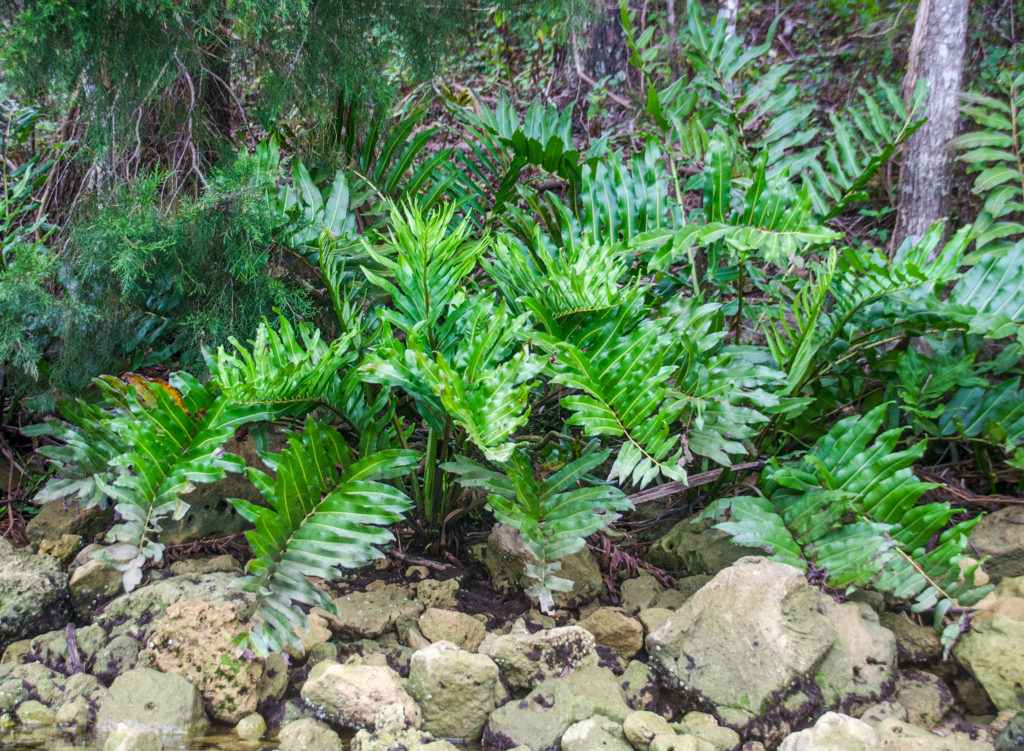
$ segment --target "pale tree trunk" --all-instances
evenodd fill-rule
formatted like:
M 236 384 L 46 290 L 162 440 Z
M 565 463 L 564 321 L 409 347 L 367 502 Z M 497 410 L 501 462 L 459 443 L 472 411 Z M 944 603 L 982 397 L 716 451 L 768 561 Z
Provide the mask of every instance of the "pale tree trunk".
M 583 30 L 579 63 L 581 77 L 592 85 L 603 78 L 625 70 L 628 58 L 628 53 L 619 15 L 619 4 L 614 0 L 597 0 L 593 3 L 595 19 Z
M 892 247 L 897 249 L 907 237 L 920 238 L 932 224 L 947 215 L 951 204 L 951 171 L 954 156 L 949 145 L 956 134 L 959 119 L 958 106 L 965 50 L 969 0 L 920 0 L 914 34 L 908 58 L 908 69 L 903 91 L 908 100 L 916 79 L 923 78 L 928 82 L 929 90 L 925 115 L 929 119 L 907 140 L 899 180 L 899 203 Z
M 739 11 L 739 0 L 720 0 L 718 10 L 717 17 L 726 21 L 726 32 L 728 36 L 735 36 L 737 32 L 737 23 Z

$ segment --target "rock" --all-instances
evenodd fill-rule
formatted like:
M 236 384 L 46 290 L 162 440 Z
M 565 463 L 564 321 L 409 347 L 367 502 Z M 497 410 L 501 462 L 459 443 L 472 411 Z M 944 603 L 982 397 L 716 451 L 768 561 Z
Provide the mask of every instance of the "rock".
M 98 506 L 92 506 L 80 512 L 76 501 L 72 500 L 66 501 L 56 500 L 42 504 L 39 512 L 26 524 L 26 536 L 29 542 L 38 546 L 43 540 L 58 540 L 64 535 L 80 536 L 84 542 L 90 543 L 103 534 L 114 519 L 113 508 L 102 509 Z
M 971 630 L 960 638 L 953 651 L 956 661 L 980 682 L 999 711 L 1019 711 L 1024 709 L 1024 652 L 1020 646 L 1024 641 L 1024 622 L 997 615 L 984 622 L 972 624 Z
M 787 736 L 779 747 L 779 751 L 859 751 L 880 750 L 882 746 L 873 728 L 861 720 L 846 715 L 828 712 L 819 718 L 813 727 Z
M 454 610 L 457 606 L 456 594 L 459 590 L 459 582 L 456 578 L 440 581 L 432 579 L 425 579 L 416 584 L 416 599 L 426 608 L 436 608 L 444 610 Z
M 339 649 L 337 644 L 332 642 L 320 642 L 312 645 L 309 650 L 306 662 L 309 666 L 313 666 L 320 662 L 327 660 L 339 662 Z
M 680 522 L 650 547 L 646 560 L 651 564 L 683 576 L 706 574 L 714 575 L 743 557 L 765 555 L 763 550 L 733 544 L 731 536 L 702 520 L 690 519 Z
M 20 704 L 16 709 L 15 714 L 20 724 L 30 726 L 35 726 L 54 725 L 55 713 L 53 709 L 39 701 L 35 700 L 28 700 Z
M 634 660 L 630 662 L 626 669 L 619 678 L 619 683 L 625 695 L 627 704 L 634 710 L 652 710 L 656 707 L 660 691 L 658 680 L 652 669 L 646 663 Z
M 890 692 L 896 669 L 897 646 L 894 634 L 880 625 L 877 613 L 864 602 L 848 602 L 837 605 L 829 599 L 822 601 L 824 613 L 836 638 L 834 645 L 816 672 L 815 679 L 822 691 L 826 706 L 835 707 L 841 706 L 847 710 L 861 709 L 886 697 Z
M 602 749 L 609 751 L 632 751 L 630 746 L 625 739 L 622 728 L 619 724 L 600 716 L 574 723 L 566 730 L 561 739 L 561 751 L 596 751 Z
M 0 665 L 7 663 L 21 663 L 25 661 L 25 658 L 30 651 L 33 639 L 23 639 L 10 643 L 3 652 L 2 658 L 0 658 Z
M 546 749 L 554 747 L 565 731 L 573 724 L 599 715 L 621 724 L 631 712 L 617 677 L 607 668 L 585 667 L 566 676 L 545 679 L 521 701 L 509 701 L 490 714 L 484 731 L 483 742 L 485 747 L 510 748 L 521 744 L 534 749 Z
M 861 715 L 860 719 L 867 723 L 873 727 L 877 727 L 882 722 L 888 719 L 896 719 L 902 722 L 909 722 L 909 715 L 905 707 L 895 701 L 889 700 L 869 706 Z
M 158 732 L 150 728 L 131 726 L 123 723 L 118 725 L 108 737 L 103 747 L 104 751 L 162 751 L 163 747 L 161 736 Z
M 289 656 L 299 664 L 306 659 L 314 647 L 325 644 L 330 640 L 332 633 L 327 624 L 331 615 L 318 608 L 308 614 L 305 628 L 294 627 L 294 632 L 299 641 L 299 645 L 286 644 L 285 649 Z
M 98 706 L 108 692 L 95 676 L 85 673 L 77 673 L 67 678 L 64 688 L 62 699 L 65 703 L 73 701 L 79 698 L 83 699 L 92 707 Z
M 693 736 L 707 742 L 717 751 L 730 751 L 740 745 L 740 735 L 730 728 L 719 726 L 717 720 L 711 715 L 697 711 L 693 711 L 686 714 L 676 729 L 676 733 Z
M 469 651 L 476 651 L 486 634 L 486 630 L 483 623 L 469 615 L 453 611 L 428 608 L 419 618 L 417 625 L 423 636 L 433 642 L 445 641 L 453 643 L 460 647 Z
M 930 673 L 911 669 L 903 671 L 897 683 L 893 698 L 906 710 L 909 723 L 929 730 L 935 727 L 952 708 L 954 701 L 951 691 L 941 679 Z
M 640 611 L 637 616 L 643 627 L 645 637 L 662 626 L 672 614 L 673 610 L 662 608 L 647 608 Z
M 96 652 L 90 666 L 90 672 L 96 676 L 104 685 L 109 685 L 121 674 L 136 667 L 142 646 L 137 640 L 127 635 L 122 634 L 114 637 L 108 644 Z
M 233 725 L 256 710 L 263 666 L 259 661 L 245 659 L 233 639 L 247 630 L 247 625 L 242 621 L 231 602 L 218 607 L 208 601 L 178 602 L 170 606 L 149 641 L 148 648 L 141 656 L 151 659 L 154 667 L 163 672 L 180 674 L 198 688 L 208 714 L 213 720 Z
M 898 660 L 901 665 L 927 663 L 941 656 L 943 649 L 939 635 L 934 628 L 923 626 L 913 622 L 904 614 L 888 612 L 882 612 L 879 616 L 880 623 L 894 633 L 897 641 L 897 648 Z
M 329 661 L 324 661 L 315 666 L 301 689 L 301 697 L 316 711 L 317 715 L 332 722 L 355 728 L 372 728 L 376 713 L 383 705 L 397 703 L 406 707 L 408 716 L 415 727 L 420 725 L 420 709 L 405 690 L 398 673 L 386 666 L 364 665 L 343 665 Z
M 623 581 L 620 585 L 620 604 L 623 610 L 632 614 L 636 614 L 642 610 L 653 607 L 660 594 L 665 590 L 655 577 L 646 572 L 641 572 L 637 577 Z
M 893 719 L 888 719 L 881 723 L 875 730 L 883 749 L 894 751 L 992 751 L 992 744 L 974 740 L 962 733 L 954 733 L 944 736 L 934 735 L 919 727 Z
M 300 719 L 283 726 L 279 732 L 277 741 L 279 751 L 343 751 L 343 745 L 339 736 L 324 723 L 314 719 Z
M 29 662 L 21 665 L 5 665 L 3 670 L 0 670 L 0 709 L 11 709 L 15 705 L 31 697 L 48 706 L 56 706 L 61 702 L 64 695 L 66 682 L 65 677 L 39 663 Z M 4 707 L 4 695 L 14 698 L 9 707 Z
M 265 734 L 267 730 L 267 726 L 263 717 L 257 713 L 252 713 L 242 718 L 236 725 L 234 729 L 235 733 L 243 740 L 256 741 L 261 739 Z
M 638 620 L 615 608 L 602 607 L 596 610 L 577 624 L 591 633 L 597 646 L 606 647 L 628 661 L 642 649 L 644 633 L 642 623 Z
M 390 704 L 380 708 L 374 718 L 375 729 L 372 733 L 364 729 L 358 731 L 352 741 L 351 751 L 459 751 L 456 747 L 446 741 L 439 741 L 431 734 L 409 727 L 411 720 L 406 711 L 406 707 L 400 704 Z
M 66 702 L 59 707 L 54 717 L 54 725 L 63 732 L 76 734 L 85 732 L 91 724 L 92 708 L 87 700 L 83 696 L 79 696 L 74 699 Z
M 330 627 L 335 634 L 347 640 L 374 639 L 400 624 L 415 624 L 419 615 L 423 610 L 423 606 L 409 596 L 408 589 L 395 585 L 388 585 L 373 591 L 353 593 L 334 600 L 337 614 L 328 621 Z
M 69 657 L 68 634 L 66 627 L 38 636 L 31 641 L 26 662 L 39 662 L 54 671 L 66 675 L 72 673 L 72 664 Z M 87 626 L 73 631 L 75 645 L 79 661 L 83 668 L 88 669 L 94 655 L 106 642 L 108 637 L 102 629 L 96 626 Z
M 660 595 L 655 602 L 656 607 L 676 609 L 713 578 L 711 574 L 696 574 L 689 576 L 683 577 L 678 580 L 676 589 L 668 589 Z
M 258 704 L 280 701 L 284 696 L 288 686 L 287 664 L 282 654 L 272 653 L 264 660 L 264 669 L 258 689 Z
M 176 561 L 171 564 L 171 572 L 173 576 L 204 574 L 219 572 L 226 572 L 241 575 L 244 567 L 233 557 L 225 554 L 213 557 Z
M 853 699 L 867 699 L 890 679 L 895 657 L 895 641 L 863 603 L 835 604 L 831 598 L 809 586 L 800 570 L 759 557 L 744 558 L 718 574 L 645 640 L 648 653 L 668 684 L 713 708 L 725 724 L 744 735 L 750 734 L 770 745 L 787 735 L 795 724 L 810 716 L 827 700 L 836 704 Z M 879 664 L 874 664 L 874 649 L 880 650 Z M 865 671 L 865 683 L 861 684 L 857 673 Z
M 148 668 L 136 668 L 121 675 L 113 683 L 108 694 L 101 701 L 96 721 L 97 731 L 108 732 L 121 723 L 145 726 L 166 734 L 193 736 L 202 734 L 209 726 L 198 690 L 183 675 L 162 673 Z
M 1024 507 L 1017 505 L 1011 505 L 984 516 L 971 532 L 969 539 L 971 547 L 979 556 L 988 558 L 984 565 L 986 571 L 993 581 L 997 582 L 1005 578 L 1024 576 Z
M 246 619 L 251 615 L 253 607 L 253 596 L 233 586 L 236 575 L 224 572 L 207 574 L 172 577 L 140 587 L 109 602 L 94 618 L 94 622 L 113 636 L 127 634 L 145 645 L 172 603 L 198 600 L 218 604 L 231 603 L 241 619 Z
M 489 537 L 485 549 L 484 564 L 490 575 L 492 585 L 496 591 L 505 594 L 519 593 L 531 585 L 533 580 L 525 573 L 526 566 L 534 563 L 534 558 L 526 549 L 520 533 L 509 525 L 495 524 Z M 555 608 L 575 608 L 592 600 L 600 594 L 604 586 L 598 562 L 587 549 L 562 558 L 558 576 L 573 582 L 571 592 L 553 592 Z
M 995 741 L 995 751 L 1024 751 L 1024 711 L 1014 716 L 998 736 Z
M 35 555 L 15 548 L 5 542 L 5 546 L 0 548 L 0 652 L 12 642 L 63 627 L 68 621 L 69 609 L 67 576 L 55 559 L 45 555 Z
M 488 715 L 509 697 L 502 684 L 500 671 L 492 659 L 485 655 L 466 652 L 447 642 L 438 642 L 413 654 L 409 677 L 409 692 L 422 709 L 423 729 L 434 735 L 447 738 L 479 740 Z
M 658 735 L 653 739 L 649 747 L 650 751 L 714 751 L 714 747 L 708 742 L 691 735 Z
M 38 553 L 48 555 L 56 559 L 61 567 L 66 569 L 83 547 L 83 541 L 81 536 L 76 534 L 63 534 L 57 540 L 45 539 L 38 544 Z
M 636 711 L 627 716 L 623 723 L 623 729 L 626 739 L 636 751 L 646 751 L 654 737 L 658 735 L 674 735 L 675 732 L 666 719 L 657 713 L 648 711 Z
M 598 660 L 593 635 L 576 625 L 538 631 L 534 634 L 510 634 L 487 639 L 480 646 L 480 652 L 492 658 L 499 668 L 513 691 L 532 687 L 545 678 L 556 676 L 567 670 L 576 670 L 597 664 Z

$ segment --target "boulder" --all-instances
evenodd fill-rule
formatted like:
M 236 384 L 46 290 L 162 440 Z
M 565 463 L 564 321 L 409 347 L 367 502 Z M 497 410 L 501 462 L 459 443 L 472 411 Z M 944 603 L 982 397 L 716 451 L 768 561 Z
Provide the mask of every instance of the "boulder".
M 412 598 L 406 588 L 395 585 L 388 585 L 372 591 L 356 592 L 339 598 L 334 601 L 337 613 L 328 618 L 328 624 L 335 634 L 346 640 L 375 639 L 391 629 L 415 624 L 419 615 L 423 610 L 423 605 Z
M 526 567 L 536 561 L 526 548 L 520 533 L 509 525 L 495 524 L 487 541 L 484 556 L 484 564 L 490 575 L 492 585 L 496 591 L 505 594 L 517 594 L 530 587 L 533 581 L 525 572 Z M 557 575 L 573 583 L 570 591 L 553 593 L 555 607 L 560 608 L 575 608 L 596 598 L 603 591 L 604 583 L 597 560 L 587 549 L 564 557 Z
M 163 747 L 161 735 L 156 731 L 150 728 L 133 726 L 121 723 L 111 732 L 103 746 L 103 751 L 162 751 Z
M 94 621 L 112 636 L 126 634 L 145 645 L 172 603 L 199 600 L 218 604 L 231 603 L 239 617 L 245 619 L 251 615 L 253 608 L 253 596 L 233 586 L 236 575 L 224 571 L 210 574 L 178 576 L 153 582 L 118 597 L 110 602 L 94 617 Z
M 480 738 L 488 715 L 508 698 L 498 667 L 489 656 L 462 651 L 456 645 L 445 642 L 438 642 L 412 655 L 409 677 L 409 692 L 422 709 L 423 729 L 439 737 L 475 740 Z
M 649 751 L 714 751 L 714 747 L 708 742 L 691 735 L 659 735 L 654 738 L 650 744 Z
M 1001 615 L 997 615 L 986 620 L 972 624 L 970 631 L 962 636 L 954 648 L 954 655 L 958 663 L 968 671 L 982 684 L 993 703 L 1001 711 L 1024 711 L 1024 650 L 1020 649 L 1024 641 L 1024 622 Z
M 0 537 L 0 652 L 4 651 L 10 643 L 62 627 L 69 621 L 69 606 L 67 576 L 55 559 L 45 555 L 34 555 L 26 551 L 16 549 Z
M 967 734 L 956 732 L 942 736 L 934 735 L 919 727 L 893 719 L 889 719 L 882 722 L 875 730 L 881 744 L 881 748 L 887 751 L 992 751 L 993 747 L 991 743 L 971 739 Z
M 900 665 L 921 664 L 930 662 L 942 656 L 943 649 L 939 635 L 934 628 L 913 622 L 906 614 L 883 612 L 879 614 L 880 624 L 892 631 L 896 637 L 898 661 Z
M 655 577 L 645 571 L 641 571 L 638 576 L 624 581 L 619 585 L 620 604 L 623 610 L 632 614 L 636 614 L 642 610 L 654 607 L 658 597 L 666 590 Z
M 93 708 L 84 697 L 80 696 L 64 703 L 59 707 L 54 717 L 54 723 L 57 729 L 66 734 L 73 735 L 84 733 L 91 726 Z
M 521 744 L 537 750 L 553 748 L 568 728 L 578 722 L 600 716 L 621 724 L 632 713 L 619 680 L 609 669 L 594 667 L 584 667 L 568 675 L 544 680 L 522 700 L 508 702 L 490 714 L 483 736 L 484 746 L 509 749 Z
M 406 692 L 399 675 L 389 667 L 376 665 L 344 665 L 328 660 L 314 666 L 301 690 L 301 696 L 315 711 L 317 715 L 331 722 L 355 728 L 372 728 L 377 711 L 386 704 L 401 704 L 405 709 L 411 724 L 418 728 L 420 724 L 420 709 Z
M 895 640 L 863 603 L 846 603 L 838 607 L 829 597 L 810 586 L 799 569 L 758 557 L 744 558 L 720 572 L 646 639 L 646 650 L 670 687 L 713 709 L 726 726 L 771 744 L 780 740 L 827 702 L 834 705 L 868 699 L 891 680 L 895 659 Z
M 263 717 L 257 713 L 252 713 L 242 718 L 235 726 L 234 731 L 241 739 L 249 741 L 258 741 L 266 734 L 267 726 Z
M 302 719 L 290 722 L 282 727 L 278 735 L 277 743 L 279 751 L 343 751 L 344 747 L 339 736 L 324 723 L 314 719 Z
M 203 708 L 201 697 L 196 687 L 182 675 L 162 673 L 148 668 L 136 668 L 119 676 L 101 701 L 96 721 L 97 730 L 102 733 L 111 731 L 119 724 L 123 723 L 151 728 L 163 734 L 193 736 L 203 734 L 209 724 Z
M 483 640 L 486 634 L 486 629 L 483 623 L 469 615 L 459 612 L 434 608 L 428 608 L 419 618 L 417 625 L 421 634 L 432 642 L 444 641 L 453 643 L 462 648 L 471 651 L 475 651 Z
M 66 569 L 71 563 L 84 546 L 82 536 L 75 534 L 64 534 L 56 539 L 46 539 L 39 541 L 37 553 L 48 555 L 56 559 L 61 567 Z
M 984 565 L 986 571 L 993 581 L 997 582 L 1005 578 L 1024 576 L 1024 506 L 1011 505 L 984 516 L 971 532 L 969 540 L 972 548 L 979 557 L 984 556 L 988 558 Z
M 54 707 L 61 703 L 65 692 L 67 679 L 62 675 L 51 670 L 40 663 L 30 662 L 23 664 L 6 664 L 0 667 L 0 711 L 9 710 L 18 704 L 30 698 L 36 699 L 47 706 Z
M 374 718 L 375 731 L 371 732 L 365 729 L 359 730 L 352 740 L 351 751 L 460 751 L 457 747 L 444 740 L 438 740 L 432 735 L 409 726 L 410 720 L 403 705 L 395 704 L 382 706 Z
M 114 519 L 114 513 L 112 508 L 103 509 L 98 506 L 93 506 L 80 511 L 76 500 L 55 500 L 43 504 L 37 514 L 29 520 L 26 526 L 26 536 L 29 542 L 37 546 L 45 540 L 57 541 L 64 535 L 80 536 L 87 545 L 103 534 Z
M 26 656 L 26 662 L 39 662 L 52 670 L 66 675 L 72 673 L 72 662 L 69 654 L 68 639 L 69 635 L 66 627 L 35 637 L 30 643 L 30 648 Z M 88 626 L 72 630 L 73 639 L 79 662 L 82 668 L 89 670 L 94 656 L 104 645 L 108 638 L 105 632 L 98 626 Z
M 1024 711 L 1015 715 L 997 737 L 995 741 L 995 751 L 1024 751 Z
M 691 711 L 685 715 L 681 722 L 676 725 L 676 732 L 683 735 L 689 735 L 708 743 L 717 751 L 730 751 L 740 745 L 740 736 L 731 728 L 720 726 L 714 716 L 697 711 Z
M 95 653 L 89 667 L 90 672 L 94 675 L 105 685 L 109 685 L 121 674 L 136 667 L 142 646 L 137 640 L 127 635 L 123 634 L 114 637 L 103 647 Z
M 598 716 L 572 724 L 561 737 L 561 751 L 632 751 L 630 744 L 626 741 L 622 726 L 615 722 L 604 717 Z
M 649 711 L 635 711 L 626 717 L 622 726 L 624 734 L 628 742 L 638 751 L 646 751 L 654 737 L 660 735 L 674 735 L 675 731 L 666 719 L 657 713 Z
M 644 634 L 642 623 L 637 619 L 616 608 L 604 607 L 597 609 L 577 624 L 591 633 L 597 646 L 609 649 L 624 659 L 629 660 L 642 649 Z
M 208 714 L 213 720 L 233 725 L 256 710 L 263 669 L 262 662 L 244 659 L 241 650 L 232 642 L 236 636 L 245 633 L 247 626 L 239 617 L 233 605 L 228 602 L 219 607 L 210 602 L 192 601 L 172 604 L 149 640 L 149 648 L 143 652 L 141 657 L 152 661 L 152 665 L 160 671 L 182 675 L 198 688 Z
M 730 535 L 710 525 L 708 521 L 694 518 L 681 521 L 652 545 L 648 551 L 647 562 L 682 576 L 707 574 L 714 575 L 743 557 L 765 555 L 763 550 L 733 544 Z
M 846 715 L 829 712 L 820 717 L 813 727 L 792 734 L 786 737 L 779 747 L 779 751 L 879 751 L 882 746 L 873 728 L 861 720 Z
M 896 684 L 893 699 L 906 709 L 908 723 L 930 730 L 935 727 L 953 707 L 954 699 L 949 687 L 937 676 L 928 672 L 910 669 L 902 672 Z
M 533 634 L 516 633 L 500 636 L 489 635 L 480 646 L 479 651 L 493 659 L 498 666 L 513 691 L 531 688 L 544 679 L 597 664 L 598 660 L 593 635 L 578 625 L 541 630 Z
M 619 677 L 619 683 L 625 695 L 627 704 L 634 710 L 653 710 L 657 705 L 660 693 L 660 687 L 657 677 L 652 669 L 644 662 L 636 660 L 630 662 L 626 669 Z
M 239 575 L 243 574 L 243 568 L 239 561 L 233 557 L 225 554 L 208 558 L 200 558 L 176 561 L 171 564 L 171 573 L 175 576 L 202 574 L 221 572 L 233 573 Z
M 20 724 L 28 726 L 49 726 L 54 724 L 55 718 L 55 711 L 50 707 L 37 700 L 29 700 L 23 702 L 16 707 L 15 716 Z
M 416 599 L 426 608 L 436 608 L 444 610 L 454 610 L 457 606 L 456 594 L 459 590 L 459 579 L 450 579 L 442 581 L 431 579 L 425 579 L 416 584 Z

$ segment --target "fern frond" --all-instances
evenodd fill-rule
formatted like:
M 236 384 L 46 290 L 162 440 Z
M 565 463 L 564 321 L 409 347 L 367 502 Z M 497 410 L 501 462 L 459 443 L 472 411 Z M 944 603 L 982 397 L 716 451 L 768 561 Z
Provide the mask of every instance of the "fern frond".
M 259 654 L 280 650 L 285 644 L 302 646 L 296 634 L 305 624 L 305 616 L 293 603 L 314 605 L 335 613 L 333 601 L 309 581 L 308 577 L 333 578 L 340 568 L 356 568 L 382 556 L 375 546 L 388 543 L 394 538 L 387 527 L 401 520 L 411 503 L 402 491 L 382 481 L 410 472 L 420 458 L 415 452 L 400 450 L 384 451 L 354 458 L 338 431 L 308 418 L 301 434 L 288 435 L 289 446 L 278 456 L 270 457 L 277 474 L 273 477 L 250 467 L 249 477 L 265 497 L 266 507 L 238 499 L 229 499 L 239 513 L 256 526 L 246 534 L 254 555 L 238 585 L 256 595 L 256 613 L 249 634 L 250 643 Z
M 572 583 L 557 576 L 563 558 L 582 549 L 588 536 L 608 526 L 619 516 L 616 512 L 627 510 L 633 506 L 619 489 L 610 485 L 579 486 L 584 477 L 607 459 L 608 451 L 588 453 L 546 478 L 538 478 L 528 457 L 516 450 L 504 465 L 504 473 L 496 472 L 464 459 L 444 465 L 445 470 L 460 475 L 463 486 L 482 488 L 489 493 L 488 501 L 498 520 L 520 531 L 527 549 L 536 560 L 525 571 L 537 583 L 527 591 L 539 600 L 545 613 L 553 607 L 552 592 L 569 590 Z

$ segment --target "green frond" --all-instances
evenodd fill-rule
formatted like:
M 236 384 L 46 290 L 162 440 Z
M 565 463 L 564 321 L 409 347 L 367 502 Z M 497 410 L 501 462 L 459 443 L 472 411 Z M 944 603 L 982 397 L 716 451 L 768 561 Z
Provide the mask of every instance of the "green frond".
M 316 606 L 335 613 L 333 601 L 310 581 L 308 577 L 333 578 L 341 568 L 356 568 L 382 556 L 376 547 L 394 539 L 387 527 L 401 520 L 412 503 L 401 490 L 383 481 L 411 472 L 420 457 L 415 452 L 400 450 L 382 451 L 355 458 L 337 430 L 308 418 L 302 432 L 288 435 L 289 446 L 280 455 L 269 457 L 277 472 L 273 477 L 251 467 L 248 474 L 265 498 L 266 507 L 237 499 L 230 499 L 237 511 L 256 526 L 246 535 L 254 554 L 239 585 L 256 596 L 256 612 L 249 634 L 250 643 L 259 654 L 281 650 L 284 644 L 301 646 L 297 633 L 305 624 L 305 616 L 294 603 Z

